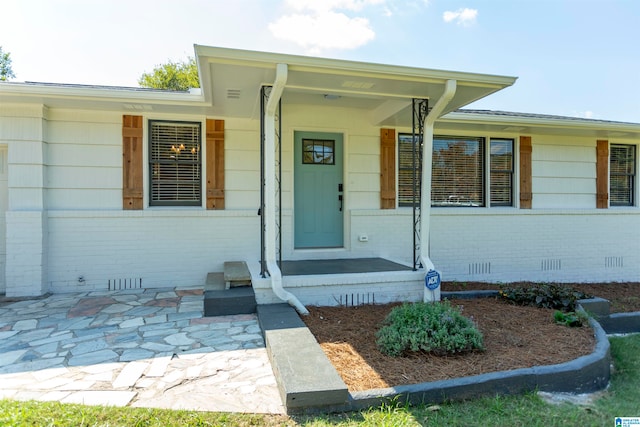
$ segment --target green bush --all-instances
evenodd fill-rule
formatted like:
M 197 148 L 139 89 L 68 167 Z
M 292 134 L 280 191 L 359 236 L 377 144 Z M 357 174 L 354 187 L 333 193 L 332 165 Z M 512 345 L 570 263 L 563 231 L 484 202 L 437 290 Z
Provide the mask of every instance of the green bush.
M 587 316 L 584 312 L 564 312 L 556 310 L 554 313 L 554 320 L 556 323 L 564 325 L 570 327 L 580 327 L 589 320 Z
M 503 299 L 510 301 L 518 305 L 531 306 L 561 310 L 565 312 L 575 311 L 577 300 L 586 298 L 590 298 L 590 296 L 582 292 L 575 290 L 571 287 L 554 284 L 532 284 L 523 286 L 505 287 L 499 291 L 499 296 Z
M 396 357 L 413 352 L 426 352 L 438 355 L 443 355 L 468 352 L 476 350 L 484 350 L 483 336 L 471 320 L 463 316 L 459 309 L 452 307 L 448 301 L 436 303 L 418 303 L 404 304 L 393 309 L 386 317 L 376 335 L 376 343 L 380 351 L 385 354 Z

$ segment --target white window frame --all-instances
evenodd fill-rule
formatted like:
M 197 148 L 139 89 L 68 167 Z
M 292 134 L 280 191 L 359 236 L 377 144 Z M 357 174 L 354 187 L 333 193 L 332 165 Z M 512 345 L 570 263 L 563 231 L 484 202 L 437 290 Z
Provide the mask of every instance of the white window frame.
M 168 117 L 160 118 L 147 118 L 145 125 L 145 130 L 146 134 L 144 138 L 146 146 L 144 152 L 144 188 L 145 206 L 152 208 L 164 208 L 168 207 L 172 208 L 203 208 L 205 201 L 206 154 L 205 149 L 206 124 L 201 120 L 175 119 Z M 154 123 L 157 123 L 197 125 L 199 129 L 199 195 L 198 200 L 194 200 L 156 201 L 152 200 L 153 184 L 153 180 L 152 176 L 153 170 L 151 154 L 152 146 L 152 134 L 151 129 Z M 185 146 L 185 150 L 189 148 Z
M 518 202 L 519 182 L 517 178 L 519 175 L 519 164 L 517 160 L 519 157 L 519 148 L 517 137 L 512 136 L 478 135 L 449 135 L 439 134 L 434 136 L 434 140 L 440 138 L 460 138 L 477 139 L 483 141 L 483 169 L 482 173 L 483 183 L 483 203 L 480 207 L 462 203 L 458 204 L 453 203 L 447 206 L 439 205 L 434 205 L 432 200 L 431 206 L 435 208 L 452 207 L 501 208 L 517 208 Z M 510 141 L 512 152 L 511 189 L 511 202 L 509 205 L 503 204 L 491 205 L 491 141 Z M 412 134 L 399 132 L 397 138 L 397 143 L 396 154 L 397 158 L 396 165 L 396 182 L 397 206 L 401 208 L 413 206 L 408 202 L 402 202 L 400 199 L 400 150 L 400 141 L 402 137 L 406 137 L 410 140 Z

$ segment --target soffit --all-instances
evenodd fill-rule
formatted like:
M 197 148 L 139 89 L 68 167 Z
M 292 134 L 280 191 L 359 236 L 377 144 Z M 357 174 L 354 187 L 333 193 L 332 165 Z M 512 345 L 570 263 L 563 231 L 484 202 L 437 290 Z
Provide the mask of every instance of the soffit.
M 371 114 L 373 125 L 410 126 L 412 118 L 411 98 L 428 98 L 430 106 L 434 105 L 443 93 L 447 79 L 455 79 L 458 83 L 457 93 L 444 111 L 449 112 L 510 85 L 516 80 L 512 77 L 475 74 L 338 60 L 200 46 L 196 46 L 204 98 L 212 104 L 212 110 L 216 116 L 231 117 L 260 118 L 260 87 L 274 83 L 277 63 L 287 64 L 288 75 L 282 98 L 283 103 L 311 106 L 329 106 L 361 109 Z

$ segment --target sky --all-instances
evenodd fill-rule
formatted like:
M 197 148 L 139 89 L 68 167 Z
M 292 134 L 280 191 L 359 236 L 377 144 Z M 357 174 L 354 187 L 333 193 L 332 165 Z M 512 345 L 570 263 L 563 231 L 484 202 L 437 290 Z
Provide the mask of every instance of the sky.
M 467 106 L 471 108 L 547 114 L 640 123 L 640 0 L 179 0 L 0 0 L 0 47 L 11 55 L 15 81 L 134 86 L 142 74 L 169 60 L 182 61 L 194 55 L 194 44 L 438 69 L 519 77 L 515 85 Z

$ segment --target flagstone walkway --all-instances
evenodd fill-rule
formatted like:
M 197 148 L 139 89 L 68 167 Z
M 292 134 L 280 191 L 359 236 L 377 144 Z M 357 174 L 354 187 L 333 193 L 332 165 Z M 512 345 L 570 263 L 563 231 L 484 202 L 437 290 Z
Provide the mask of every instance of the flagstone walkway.
M 203 317 L 203 288 L 164 289 L 147 289 L 50 295 L 44 298 L 0 303 L 0 397 L 21 400 L 54 400 L 66 403 L 73 403 L 233 412 L 270 413 L 285 413 L 255 315 Z

